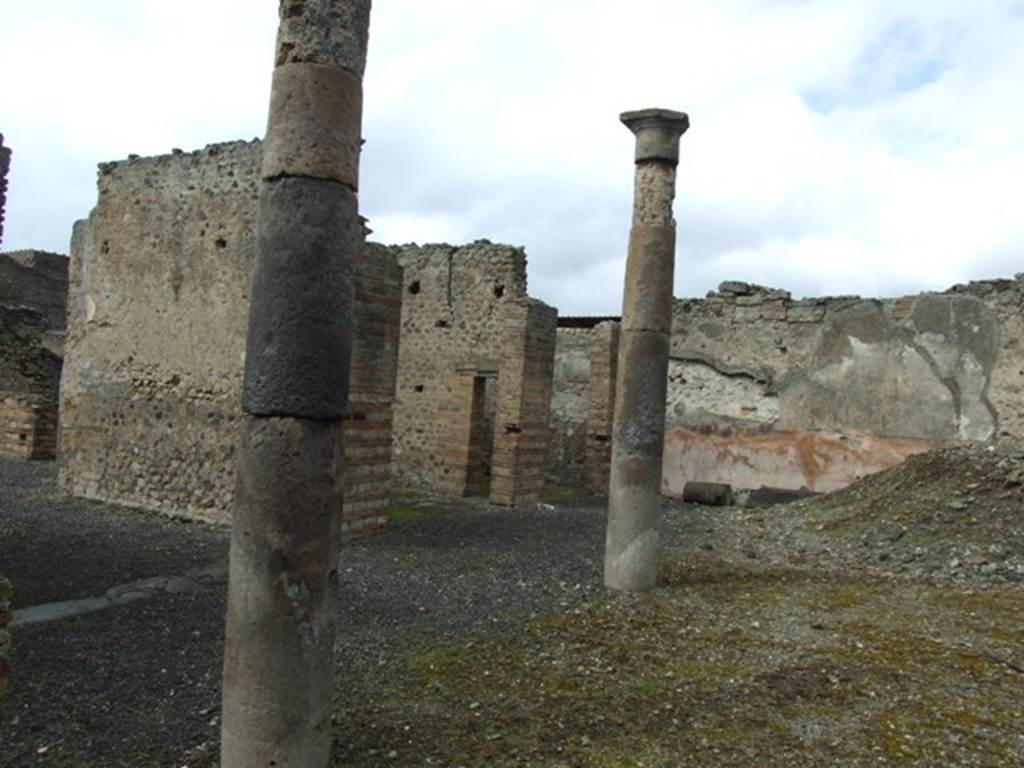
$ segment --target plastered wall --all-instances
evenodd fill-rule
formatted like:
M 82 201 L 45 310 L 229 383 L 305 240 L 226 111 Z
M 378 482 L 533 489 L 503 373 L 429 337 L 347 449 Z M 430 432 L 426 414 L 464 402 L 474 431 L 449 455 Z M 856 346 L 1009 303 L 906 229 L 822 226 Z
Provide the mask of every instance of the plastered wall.
M 1019 279 L 982 281 L 955 287 L 946 292 L 879 300 L 846 297 L 794 300 L 784 291 L 737 282 L 724 283 L 705 299 L 675 300 L 673 317 L 663 490 L 678 495 L 688 480 L 726 481 L 740 488 L 773 487 L 827 491 L 842 487 L 863 475 L 894 464 L 911 454 L 951 440 L 991 440 L 1003 435 L 1024 436 L 1024 356 L 1020 347 L 1024 283 Z

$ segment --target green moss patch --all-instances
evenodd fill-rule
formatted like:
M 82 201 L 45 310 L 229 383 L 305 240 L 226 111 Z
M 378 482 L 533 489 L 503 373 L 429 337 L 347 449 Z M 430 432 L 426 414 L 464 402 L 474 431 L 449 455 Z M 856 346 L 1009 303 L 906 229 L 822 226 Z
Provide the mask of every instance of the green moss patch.
M 553 766 L 673 766 L 953 765 L 1020 766 L 1023 760 L 1020 723 L 1024 721 L 1024 676 L 1013 668 L 1024 661 L 1021 592 L 957 595 L 929 586 L 817 576 L 796 571 L 756 572 L 712 560 L 684 562 L 669 556 L 659 590 L 642 596 L 609 595 L 561 613 L 536 618 L 508 633 L 439 645 L 416 645 L 392 668 L 374 670 L 377 684 L 356 686 L 378 692 L 368 700 L 341 700 L 336 724 L 337 765 Z

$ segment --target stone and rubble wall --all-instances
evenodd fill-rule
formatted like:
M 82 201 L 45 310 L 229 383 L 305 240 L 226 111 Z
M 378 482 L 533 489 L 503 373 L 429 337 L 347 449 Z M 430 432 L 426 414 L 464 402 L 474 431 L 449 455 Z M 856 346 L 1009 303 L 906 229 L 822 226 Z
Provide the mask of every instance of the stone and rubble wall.
M 99 200 L 88 220 L 77 223 L 72 240 L 69 319 L 61 397 L 61 485 L 73 495 L 214 521 L 226 521 L 235 493 L 234 457 L 241 415 L 240 397 L 255 230 L 257 191 L 262 148 L 259 142 L 232 142 L 195 151 L 100 165 Z M 343 524 L 349 531 L 382 525 L 388 501 L 390 466 L 390 423 L 398 340 L 401 270 L 388 250 L 369 249 L 355 265 L 355 294 L 362 301 L 353 322 L 354 341 L 349 406 L 345 430 L 346 472 Z
M 0 455 L 30 459 L 53 459 L 56 450 L 57 419 L 68 285 L 67 258 L 61 255 L 38 251 L 14 251 L 0 254 Z
M 557 331 L 551 412 L 550 442 L 548 456 L 548 475 L 553 481 L 564 484 L 575 485 L 582 483 L 584 474 L 584 459 L 590 397 L 589 388 L 593 330 L 589 328 L 569 327 L 559 327 Z
M 442 451 L 462 451 L 453 442 L 455 433 L 469 435 L 470 423 L 453 426 L 444 415 L 471 405 L 474 378 L 497 379 L 496 387 L 501 388 L 502 342 L 508 317 L 526 297 L 526 255 L 521 248 L 480 241 L 462 247 L 443 244 L 391 246 L 404 272 L 397 391 L 394 415 L 394 461 L 396 486 L 406 489 L 448 492 L 464 485 L 462 479 L 445 478 L 446 458 Z M 483 384 L 481 424 L 485 437 L 499 394 L 488 398 L 489 386 Z
M 619 322 L 607 321 L 595 327 L 591 334 L 590 362 L 588 386 L 589 409 L 587 414 L 585 452 L 584 458 L 586 487 L 596 493 L 607 494 L 610 479 L 611 441 L 615 402 L 620 326 Z
M 907 456 L 953 440 L 989 441 L 1002 436 L 1023 437 L 1024 425 L 1024 280 L 978 281 L 942 292 L 889 299 L 865 299 L 848 296 L 793 300 L 786 291 L 730 281 L 704 299 L 677 299 L 674 304 L 670 359 L 663 490 L 680 495 L 687 481 L 731 482 L 739 489 L 765 486 L 828 492 L 900 461 Z
M 1024 359 L 1011 340 L 1021 312 L 1021 292 L 1008 284 L 985 300 L 968 289 L 891 299 L 848 297 L 792 300 L 786 292 L 742 283 L 726 283 L 704 300 L 679 300 L 675 303 L 670 371 L 668 425 L 663 488 L 678 495 L 689 480 L 729 482 L 740 489 L 764 486 L 829 492 L 943 442 L 959 440 L 987 441 L 1003 434 L 1017 434 L 1021 406 L 1014 398 L 1024 380 L 1019 370 Z

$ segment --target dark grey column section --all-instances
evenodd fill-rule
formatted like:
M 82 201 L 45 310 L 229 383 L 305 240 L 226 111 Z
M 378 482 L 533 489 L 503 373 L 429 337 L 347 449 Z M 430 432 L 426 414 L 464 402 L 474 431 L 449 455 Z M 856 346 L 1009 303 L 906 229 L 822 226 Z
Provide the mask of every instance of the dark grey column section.
M 687 115 L 667 110 L 653 109 L 622 114 L 621 120 L 636 136 L 636 167 L 633 218 L 626 269 L 614 415 L 605 560 L 605 586 L 624 591 L 642 591 L 656 586 L 659 537 L 658 527 L 674 266 L 675 224 L 672 212 L 679 140 L 688 127 Z
M 3 134 L 0 134 L 0 245 L 2 245 L 5 216 L 6 197 L 8 185 L 7 178 L 10 166 L 11 158 L 12 153 L 10 149 L 4 145 L 4 139 Z
M 243 391 L 246 418 L 237 458 L 238 490 L 233 514 L 223 681 L 222 768 L 324 768 L 330 758 L 334 681 L 334 641 L 343 459 L 342 421 L 348 394 L 353 293 L 352 262 L 364 240 L 356 196 L 361 124 L 362 87 L 371 0 L 282 0 L 262 175 Z

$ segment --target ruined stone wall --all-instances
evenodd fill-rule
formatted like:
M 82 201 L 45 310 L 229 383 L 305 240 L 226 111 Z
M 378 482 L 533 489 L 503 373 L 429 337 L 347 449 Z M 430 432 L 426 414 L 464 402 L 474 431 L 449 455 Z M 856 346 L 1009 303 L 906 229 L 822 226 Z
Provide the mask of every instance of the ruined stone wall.
M 19 251 L 0 254 L 0 454 L 21 458 L 45 459 L 54 458 L 68 282 L 66 256 L 38 251 Z
M 3 134 L 0 134 L 0 245 L 2 245 L 3 237 L 8 183 L 7 179 L 10 166 L 12 153 L 10 149 L 4 146 L 4 139 Z
M 794 300 L 784 291 L 730 281 L 706 298 L 675 300 L 669 374 L 664 490 L 679 494 L 687 480 L 727 482 L 742 488 L 766 486 L 829 491 L 898 462 L 910 454 L 950 440 L 987 440 L 1024 434 L 1024 284 L 1022 279 L 979 281 L 940 293 L 879 300 L 845 296 Z M 608 384 L 607 374 L 594 374 L 596 358 L 591 354 L 592 385 Z
M 556 342 L 557 310 L 535 300 L 525 300 L 515 303 L 506 315 L 502 336 L 490 498 L 493 504 L 513 505 L 537 501 L 544 486 L 547 467 L 553 375 Z
M 403 488 L 442 491 L 445 462 L 440 447 L 450 441 L 449 424 L 442 417 L 454 397 L 469 408 L 474 375 L 498 376 L 501 366 L 501 346 L 506 319 L 517 303 L 526 299 L 526 257 L 522 249 L 481 241 L 460 247 L 447 245 L 399 246 L 391 248 L 404 272 L 404 283 L 396 401 L 394 415 L 394 462 L 396 483 Z M 458 384 L 455 373 L 465 374 L 471 381 Z
M 235 487 L 234 454 L 241 414 L 240 397 L 261 148 L 258 142 L 212 145 L 199 151 L 101 165 L 98 203 L 87 221 L 76 225 L 72 243 L 71 296 L 61 407 L 61 484 L 71 494 L 215 521 L 225 521 L 232 508 Z M 355 263 L 355 293 L 362 301 L 355 317 L 350 407 L 346 420 L 345 445 L 347 467 L 344 524 L 349 530 L 382 524 L 390 464 L 390 412 L 395 372 L 401 273 L 389 252 L 376 250 Z
M 594 328 L 591 334 L 590 362 L 588 388 L 589 405 L 586 426 L 585 454 L 584 458 L 586 487 L 596 493 L 606 494 L 609 488 L 612 432 L 614 417 L 619 346 L 620 322 L 607 321 Z
M 589 389 L 593 328 L 559 327 L 557 331 L 551 409 L 551 431 L 548 459 L 548 474 L 556 482 L 574 485 L 582 482 L 588 409 L 590 400 Z
M 850 297 L 792 300 L 786 292 L 738 283 L 726 283 L 704 300 L 678 300 L 675 305 L 670 371 L 664 488 L 678 494 L 687 480 L 729 481 L 741 487 L 763 485 L 829 491 L 948 440 L 991 440 L 1001 433 L 1020 435 L 1023 357 L 1015 342 L 1022 304 L 1018 283 L 1006 283 L 893 299 L 872 300 Z

